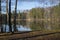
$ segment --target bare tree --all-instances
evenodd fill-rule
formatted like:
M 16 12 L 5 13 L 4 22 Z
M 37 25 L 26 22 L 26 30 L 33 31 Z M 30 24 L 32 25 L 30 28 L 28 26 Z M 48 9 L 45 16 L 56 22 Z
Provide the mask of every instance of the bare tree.
M 1 0 L 0 1 L 0 31 L 3 32 L 2 20 L 1 8 Z
M 16 24 L 16 20 L 17 8 L 17 0 L 15 2 L 15 8 L 14 19 L 14 31 L 17 31 Z
M 12 32 L 11 20 L 11 0 L 9 0 L 9 31 Z
M 8 23 L 8 0 L 6 0 L 6 9 L 7 21 Z
M 1 30 L 1 0 L 0 1 L 0 32 Z
M 5 23 L 5 30 L 4 30 L 6 33 L 6 27 L 8 23 L 8 0 L 6 0 L 6 12 Z

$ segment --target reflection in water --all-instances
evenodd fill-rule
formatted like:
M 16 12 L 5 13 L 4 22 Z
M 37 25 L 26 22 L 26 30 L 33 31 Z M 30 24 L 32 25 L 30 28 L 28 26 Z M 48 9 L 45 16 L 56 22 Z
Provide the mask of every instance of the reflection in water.
M 18 22 L 16 26 L 18 31 L 30 31 L 41 30 L 41 31 L 44 30 L 54 30 L 58 29 L 59 31 L 60 27 L 55 24 L 57 23 L 53 23 L 50 21 L 45 21 L 47 20 L 43 21 L 44 20 L 40 21 L 42 20 L 38 21 L 34 20 L 35 21 L 30 22 L 32 21 L 24 21 Z M 7 25 L 3 25 L 3 30 L 5 31 L 6 29 L 6 32 L 9 32 L 9 26 Z M 13 24 L 12 25 L 12 31 L 14 31 Z M 53 24 L 54 24 L 54 25 L 53 26 Z
M 30 27 L 20 25 L 20 28 L 19 26 L 18 28 L 19 25 L 17 25 L 17 29 L 19 30 L 17 31 L 31 31 Z
M 20 25 L 16 25 L 18 31 L 30 31 L 32 30 L 28 27 Z M 7 25 L 3 25 L 3 31 L 9 32 L 9 26 Z M 14 31 L 13 28 L 13 24 L 12 27 L 12 31 Z M 6 30 L 5 28 L 6 26 Z

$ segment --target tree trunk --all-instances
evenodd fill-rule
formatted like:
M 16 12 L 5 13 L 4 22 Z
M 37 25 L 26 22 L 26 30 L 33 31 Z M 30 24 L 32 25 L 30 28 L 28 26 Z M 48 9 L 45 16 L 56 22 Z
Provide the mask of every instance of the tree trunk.
M 17 31 L 16 24 L 16 18 L 17 14 L 16 16 L 17 10 L 17 0 L 16 0 L 15 4 L 15 8 L 14 19 L 14 31 Z
M 9 31 L 12 32 L 11 20 L 11 0 L 9 0 Z
M 5 33 L 6 31 L 6 27 L 8 23 L 8 0 L 6 0 L 6 16 L 5 21 L 6 19 L 5 28 Z
M 1 0 L 0 1 L 0 33 L 1 31 Z
M 0 31 L 3 32 L 2 20 L 1 8 L 1 0 L 0 1 Z

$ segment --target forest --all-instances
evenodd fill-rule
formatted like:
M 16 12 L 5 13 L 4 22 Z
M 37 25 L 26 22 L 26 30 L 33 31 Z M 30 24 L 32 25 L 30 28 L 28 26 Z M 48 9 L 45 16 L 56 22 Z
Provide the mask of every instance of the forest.
M 59 40 L 60 38 L 60 0 L 0 0 L 0 40 Z
M 20 11 L 16 13 L 16 24 L 20 24 L 21 22 L 22 25 L 26 25 L 30 22 L 29 27 L 31 27 L 33 31 L 34 30 L 45 30 L 43 29 L 47 30 L 46 29 L 52 30 L 56 29 L 54 30 L 59 30 L 60 29 L 59 25 L 60 27 L 60 10 L 59 12 L 60 8 L 60 3 L 59 5 L 51 7 L 46 8 L 42 8 L 38 7 L 39 8 L 33 8 L 29 10 L 24 10 L 26 11 L 20 12 Z M 2 18 L 3 16 L 2 20 L 3 18 L 2 22 L 3 24 L 7 24 L 9 22 L 3 20 L 9 20 L 6 18 L 8 16 L 6 14 L 2 14 Z M 14 22 L 15 12 L 13 12 L 15 11 L 11 12 L 11 23 L 13 26 Z M 31 19 L 29 20 L 31 21 L 27 20 L 27 21 L 23 19 Z M 47 28 L 50 26 L 52 28 Z M 24 21 L 25 21 L 25 22 L 24 23 Z M 27 22 L 28 22 L 28 23 L 27 24 Z M 36 27 L 37 26 L 39 27 Z

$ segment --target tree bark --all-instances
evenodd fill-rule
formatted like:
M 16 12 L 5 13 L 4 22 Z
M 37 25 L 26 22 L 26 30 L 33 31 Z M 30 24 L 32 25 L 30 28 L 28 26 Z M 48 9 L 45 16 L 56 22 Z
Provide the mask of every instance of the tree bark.
M 6 16 L 5 21 L 6 19 L 5 26 L 5 30 L 4 30 L 6 33 L 6 27 L 8 23 L 8 0 L 6 0 Z
M 9 0 L 9 31 L 12 32 L 11 20 L 11 0 Z
M 17 11 L 17 0 L 15 2 L 15 8 L 14 19 L 14 31 L 17 31 L 16 25 L 16 21 Z
M 6 9 L 7 21 L 8 23 L 8 0 L 6 0 Z
M 0 31 L 3 32 L 2 20 L 1 8 L 1 0 L 0 1 Z

